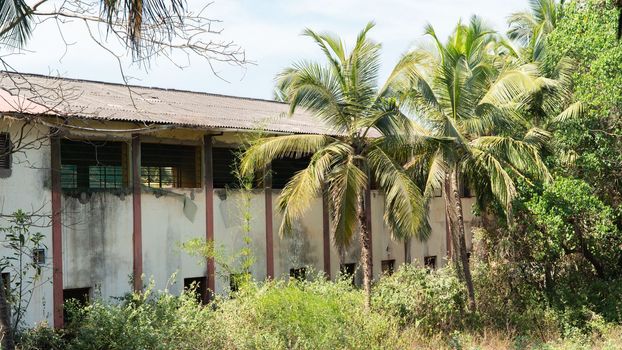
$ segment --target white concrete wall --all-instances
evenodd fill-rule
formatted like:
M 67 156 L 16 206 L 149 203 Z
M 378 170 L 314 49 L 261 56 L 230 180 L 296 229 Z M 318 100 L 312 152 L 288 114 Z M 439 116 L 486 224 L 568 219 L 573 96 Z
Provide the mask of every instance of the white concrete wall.
M 44 243 L 47 247 L 46 252 L 46 262 L 42 269 L 42 276 L 33 292 L 28 312 L 23 324 L 30 327 L 39 321 L 47 321 L 51 323 L 52 317 L 52 295 L 51 280 L 52 276 L 51 263 L 52 262 L 50 217 L 51 213 L 51 192 L 50 188 L 51 178 L 49 141 L 42 144 L 34 140 L 47 134 L 48 130 L 44 127 L 37 127 L 26 134 L 23 144 L 34 142 L 33 147 L 25 147 L 13 155 L 12 170 L 0 179 L 0 226 L 5 227 L 8 223 L 5 215 L 10 215 L 20 208 L 27 213 L 36 213 L 35 224 L 42 227 L 32 227 L 32 231 L 39 232 L 45 236 Z M 9 121 L 0 119 L 0 132 L 9 132 L 13 141 L 17 140 L 22 123 L 18 121 Z M 10 254 L 4 243 L 4 235 L 1 239 L 0 253 L 4 256 Z M 10 274 L 14 275 L 14 271 L 9 270 Z

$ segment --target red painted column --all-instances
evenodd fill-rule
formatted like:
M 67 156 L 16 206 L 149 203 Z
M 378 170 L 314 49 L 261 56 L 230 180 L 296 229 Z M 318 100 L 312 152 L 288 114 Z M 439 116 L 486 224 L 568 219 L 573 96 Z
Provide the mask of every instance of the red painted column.
M 132 134 L 132 141 L 131 159 L 132 171 L 133 205 L 133 234 L 132 238 L 133 248 L 133 269 L 134 291 L 142 291 L 143 287 L 142 277 L 143 271 L 142 242 L 142 221 L 141 198 L 141 147 L 140 136 L 137 134 Z
M 331 270 L 330 247 L 330 232 L 329 209 L 329 203 L 328 192 L 326 188 L 322 192 L 322 205 L 323 227 L 323 255 L 324 271 L 327 277 L 330 281 L 331 277 Z
M 204 155 L 204 179 L 205 193 L 206 215 L 206 242 L 214 241 L 214 208 L 213 195 L 214 191 L 213 184 L 213 143 L 211 135 L 205 135 L 203 147 Z M 211 299 L 215 289 L 215 264 L 213 258 L 208 258 L 207 261 L 207 272 L 206 270 L 207 286 L 206 295 L 203 296 L 203 300 L 207 302 Z
M 53 274 L 52 278 L 53 290 L 53 320 L 55 328 L 62 328 L 64 324 L 63 309 L 63 266 L 62 237 L 61 194 L 61 186 L 60 171 L 61 167 L 60 138 L 54 135 L 51 139 L 51 184 L 52 228 L 52 262 Z
M 271 167 L 268 165 L 264 178 L 265 204 L 265 212 L 266 256 L 267 279 L 271 279 L 274 278 L 274 263 L 273 228 L 273 216 L 272 193 L 272 184 Z

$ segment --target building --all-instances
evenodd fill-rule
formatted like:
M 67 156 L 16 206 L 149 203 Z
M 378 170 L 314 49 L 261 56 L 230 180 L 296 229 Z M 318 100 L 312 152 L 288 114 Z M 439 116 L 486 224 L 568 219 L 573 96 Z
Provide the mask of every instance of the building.
M 1 73 L 0 78 L 0 212 L 4 224 L 6 216 L 18 209 L 35 212 L 48 221 L 36 228 L 45 236 L 46 250 L 41 252 L 42 282 L 35 288 L 25 321 L 28 325 L 45 320 L 57 326 L 63 323 L 63 299 L 86 294 L 104 297 L 120 296 L 153 279 L 156 288 L 179 292 L 191 281 L 198 281 L 219 294 L 229 289 L 229 278 L 218 265 L 199 260 L 180 249 L 180 243 L 198 237 L 209 239 L 230 252 L 238 250 L 244 245 L 240 229 L 239 192 L 224 189 L 235 181 L 230 169 L 241 140 L 260 129 L 265 134 L 298 133 L 330 134 L 331 130 L 311 115 L 303 112 L 287 116 L 288 105 L 278 102 L 201 93 L 9 73 Z M 277 278 L 303 274 L 306 268 L 323 271 L 333 279 L 342 270 L 353 271 L 358 263 L 358 250 L 356 241 L 348 252 L 339 253 L 330 241 L 327 205 L 318 197 L 292 237 L 278 238 L 279 216 L 273 205 L 288 177 L 305 163 L 301 160 L 281 160 L 272 164 L 272 181 L 253 191 L 250 199 L 251 229 L 251 247 L 256 259 L 252 272 L 256 279 Z M 429 241 L 405 243 L 393 240 L 382 219 L 383 195 L 373 190 L 372 197 L 373 270 L 375 277 L 409 260 L 441 267 L 446 263 L 447 246 L 444 202 L 440 196 L 431 201 L 429 218 L 433 231 Z M 466 209 L 467 226 L 472 218 Z M 469 208 L 472 203 L 468 198 L 464 208 Z M 12 155 L 6 152 L 12 146 Z

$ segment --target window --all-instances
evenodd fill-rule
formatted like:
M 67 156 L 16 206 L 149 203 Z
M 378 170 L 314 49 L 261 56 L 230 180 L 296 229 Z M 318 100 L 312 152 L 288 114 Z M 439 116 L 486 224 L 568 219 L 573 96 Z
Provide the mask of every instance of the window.
M 296 159 L 295 158 L 279 159 L 274 160 L 271 165 L 272 188 L 277 189 L 282 189 L 298 171 L 305 169 L 308 166 L 310 158 L 309 157 L 305 157 Z
M 436 269 L 436 263 L 437 257 L 435 256 L 425 256 L 424 259 L 424 266 L 429 269 L 432 270 Z
M 465 198 L 469 198 L 473 196 L 472 192 L 469 185 L 470 185 L 467 177 L 466 176 L 462 176 L 462 177 L 459 184 L 461 197 Z
M 46 258 L 45 255 L 45 249 L 34 249 L 33 252 L 33 262 L 38 265 L 44 265 L 45 263 Z
M 83 141 L 61 140 L 61 187 L 66 190 L 98 190 L 117 189 L 126 187 L 127 183 L 127 164 L 124 160 L 126 159 L 127 149 L 126 144 L 121 142 L 99 141 Z
M 234 174 L 237 154 L 237 149 L 231 148 L 213 148 L 212 153 L 212 162 L 213 184 L 214 188 L 235 188 L 240 186 Z
M 0 169 L 11 169 L 11 156 L 12 146 L 9 133 L 0 133 Z
M 342 276 L 350 276 L 352 286 L 353 285 L 355 285 L 355 281 L 354 277 L 356 268 L 356 264 L 354 263 L 346 263 L 340 265 L 340 272 Z
M 204 299 L 207 295 L 207 291 L 206 286 L 207 285 L 205 275 L 200 277 L 193 277 L 184 279 L 184 290 L 189 291 L 193 290 L 196 298 L 199 303 L 202 303 Z
M 306 280 L 306 268 L 304 267 L 300 267 L 302 268 L 291 268 L 289 272 L 290 278 L 298 279 L 296 280 L 302 281 Z
M 141 146 L 141 173 L 142 183 L 147 186 L 154 188 L 196 188 L 200 187 L 200 153 L 197 146 L 192 146 L 142 143 Z
M 388 275 L 392 275 L 394 271 L 395 264 L 395 260 L 393 259 L 389 259 L 391 260 L 382 260 L 381 263 L 381 268 L 382 274 Z

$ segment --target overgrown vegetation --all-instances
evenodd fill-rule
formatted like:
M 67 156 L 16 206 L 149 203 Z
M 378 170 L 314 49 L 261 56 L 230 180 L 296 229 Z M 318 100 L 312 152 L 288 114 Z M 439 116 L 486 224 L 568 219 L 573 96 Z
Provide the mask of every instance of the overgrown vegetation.
M 370 256 L 362 254 L 367 277 L 363 292 L 344 279 L 332 283 L 317 275 L 309 280 L 257 282 L 245 278 L 231 299 L 219 298 L 204 307 L 189 293 L 178 296 L 149 290 L 112 303 L 100 299 L 84 307 L 70 307 L 71 323 L 59 333 L 42 326 L 19 334 L 22 349 L 402 349 L 500 349 L 622 349 L 622 186 L 622 127 L 620 123 L 622 74 L 622 49 L 615 33 L 618 13 L 612 0 L 576 0 L 561 4 L 551 0 L 533 0 L 531 11 L 511 16 L 510 40 L 488 30 L 476 17 L 467 25 L 459 25 L 447 43 L 437 40 L 429 27 L 437 50 L 416 50 L 404 56 L 384 87 L 376 86 L 379 46 L 366 38 L 370 25 L 360 35 L 350 56 L 337 38 L 306 31 L 325 52 L 328 66 L 306 63 L 292 67 L 280 76 L 279 96 L 296 106 L 307 107 L 341 132 L 342 136 L 295 135 L 264 138 L 252 143 L 242 161 L 243 178 L 265 168 L 273 158 L 311 156 L 310 167 L 298 173 L 285 188 L 278 205 L 284 215 L 283 234 L 304 212 L 309 199 L 327 191 L 333 213 L 333 236 L 341 248 L 351 242 L 359 225 L 364 249 L 369 238 L 364 230 L 366 197 L 373 179 L 388 198 L 386 219 L 398 238 L 416 234 L 425 239 L 427 228 L 418 221 L 433 190 L 441 187 L 451 195 L 446 204 L 455 253 L 452 265 L 433 271 L 410 265 L 401 266 L 393 275 L 380 278 L 371 289 Z M 481 219 L 474 232 L 472 251 L 467 255 L 462 216 L 464 209 L 457 193 L 461 180 L 477 189 L 475 210 Z M 418 112 L 423 125 L 413 125 L 402 113 L 410 108 Z M 233 258 L 251 262 L 239 264 L 245 274 L 253 263 L 245 254 Z M 222 261 L 209 245 L 201 255 Z M 372 140 L 365 137 L 368 129 L 380 134 Z M 245 215 L 241 231 L 247 232 L 249 220 Z

